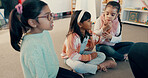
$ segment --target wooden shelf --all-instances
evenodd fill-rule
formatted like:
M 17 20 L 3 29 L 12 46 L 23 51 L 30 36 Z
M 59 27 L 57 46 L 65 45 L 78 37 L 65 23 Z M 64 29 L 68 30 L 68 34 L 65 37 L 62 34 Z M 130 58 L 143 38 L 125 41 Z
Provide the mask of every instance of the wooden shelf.
M 148 21 L 148 10 L 142 10 L 142 7 L 144 7 L 143 2 L 142 4 L 141 0 L 123 0 L 123 6 L 122 13 L 122 17 L 121 21 L 124 23 L 126 23 L 138 25 L 144 26 L 148 27 L 148 25 L 144 23 L 140 23 L 140 22 L 144 22 Z M 136 21 L 140 21 L 139 22 L 135 22 L 129 21 L 129 17 L 132 17 L 130 16 L 131 14 L 129 13 L 133 13 L 132 12 L 136 14 L 138 14 L 137 17 L 134 18 L 138 20 L 134 20 Z M 131 4 L 132 2 L 132 6 Z
M 147 24 L 139 23 L 128 21 L 122 21 L 123 23 L 127 23 L 139 25 L 144 26 L 148 26 Z
M 127 11 L 131 11 L 140 12 L 144 12 L 148 13 L 148 10 L 143 10 L 131 9 L 126 8 L 123 10 Z
M 76 1 L 76 0 L 71 0 L 71 14 L 72 16 L 74 9 L 75 11 Z

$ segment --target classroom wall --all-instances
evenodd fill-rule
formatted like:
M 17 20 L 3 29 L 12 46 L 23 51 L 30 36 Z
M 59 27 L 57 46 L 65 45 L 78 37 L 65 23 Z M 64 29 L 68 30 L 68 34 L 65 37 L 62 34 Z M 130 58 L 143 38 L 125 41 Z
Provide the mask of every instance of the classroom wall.
M 52 12 L 57 13 L 65 12 L 70 11 L 71 11 L 71 0 L 43 0 L 41 1 L 45 1 L 49 6 Z
M 92 17 L 91 16 L 91 21 L 95 22 L 97 17 L 99 17 L 100 13 L 100 8 L 101 0 L 77 0 L 76 3 L 76 10 L 82 10 L 80 9 L 85 10 L 89 12 L 90 12 Z
M 71 0 L 43 0 L 41 1 L 45 1 L 49 6 L 52 12 L 57 13 L 71 11 Z M 96 11 L 96 15 L 98 18 L 100 14 L 100 10 L 101 0 L 95 0 L 96 2 L 96 9 L 95 7 Z M 86 9 L 87 9 L 88 3 L 88 1 L 86 0 L 81 0 L 83 2 L 79 3 L 79 4 L 83 4 L 81 7 L 81 8 Z M 78 1 L 80 2 L 80 0 L 77 0 Z M 92 0 L 91 0 L 89 1 L 94 1 Z M 90 2 L 89 4 L 91 5 Z M 80 6 L 79 5 L 79 7 L 80 7 Z M 93 9 L 93 8 L 92 7 L 92 9 Z
M 100 16 L 101 6 L 101 0 L 96 0 L 96 17 L 98 18 Z

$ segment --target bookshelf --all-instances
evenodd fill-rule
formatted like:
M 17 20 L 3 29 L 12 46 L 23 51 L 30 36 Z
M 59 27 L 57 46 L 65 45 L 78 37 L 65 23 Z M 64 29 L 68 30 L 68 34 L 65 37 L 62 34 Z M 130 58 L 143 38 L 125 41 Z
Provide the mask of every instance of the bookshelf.
M 148 10 L 143 10 L 140 8 L 144 7 L 143 2 L 142 4 L 141 0 L 123 0 L 122 17 L 121 15 L 122 19 L 120 20 L 124 23 L 135 24 L 135 25 L 148 26 L 147 22 L 148 20 Z M 130 12 L 131 14 L 131 12 L 136 13 L 138 13 L 138 17 L 134 18 L 138 21 L 135 22 L 134 20 L 134 22 L 130 20 L 129 20 L 131 16 Z M 132 2 L 132 6 L 131 4 Z

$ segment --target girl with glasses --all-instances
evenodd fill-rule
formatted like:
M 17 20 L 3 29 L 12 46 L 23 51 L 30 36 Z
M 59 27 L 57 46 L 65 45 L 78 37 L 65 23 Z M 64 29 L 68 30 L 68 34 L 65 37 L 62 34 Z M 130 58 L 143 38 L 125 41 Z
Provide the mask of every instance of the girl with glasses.
M 59 67 L 59 63 L 53 46 L 51 38 L 48 31 L 47 30 L 51 31 L 53 28 L 53 19 L 52 14 L 47 4 L 42 1 L 28 1 L 30 0 L 23 2 L 23 5 L 19 4 L 11 11 L 9 19 L 9 26 L 10 32 L 11 44 L 12 46 L 15 50 L 20 52 L 20 57 L 21 65 L 23 69 L 24 75 L 25 78 L 82 78 L 81 76 L 77 74 L 63 68 Z

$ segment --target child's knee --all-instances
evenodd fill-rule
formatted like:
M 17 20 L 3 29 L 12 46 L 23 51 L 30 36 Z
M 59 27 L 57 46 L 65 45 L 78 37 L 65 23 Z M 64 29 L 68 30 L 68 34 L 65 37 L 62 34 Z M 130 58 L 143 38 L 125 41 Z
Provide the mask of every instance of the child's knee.
M 112 47 L 108 46 L 100 46 L 100 52 L 102 52 L 108 55 L 114 54 L 115 52 L 115 51 Z
M 100 52 L 98 52 L 98 57 L 99 57 L 103 60 L 107 59 L 106 58 L 106 55 L 104 53 Z
M 109 49 L 111 47 L 109 46 L 100 46 L 99 50 L 100 48 L 100 51 L 105 51 Z
M 73 69 L 74 70 L 79 73 L 81 73 L 85 72 L 84 69 L 85 69 L 83 64 L 78 64 L 74 66 Z

